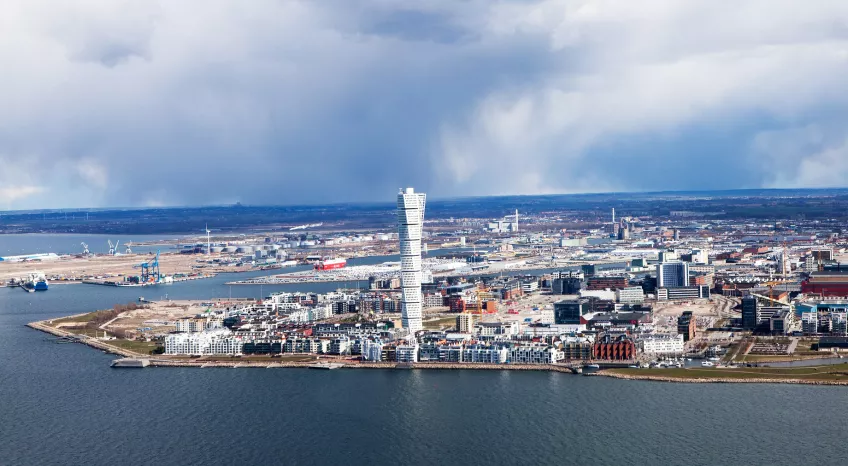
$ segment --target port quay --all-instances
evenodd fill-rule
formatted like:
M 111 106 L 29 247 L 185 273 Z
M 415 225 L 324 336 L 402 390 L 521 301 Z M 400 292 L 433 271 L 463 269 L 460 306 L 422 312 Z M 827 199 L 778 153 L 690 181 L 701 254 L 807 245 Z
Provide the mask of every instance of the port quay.
M 840 353 L 848 344 L 848 301 L 841 299 L 841 239 L 820 232 L 833 227 L 814 223 L 791 238 L 750 233 L 740 241 L 738 222 L 713 222 L 708 241 L 699 231 L 674 226 L 678 215 L 690 222 L 691 212 L 675 213 L 664 225 L 611 211 L 607 222 L 570 238 L 549 226 L 548 214 L 509 214 L 502 219 L 478 221 L 476 230 L 460 229 L 443 219 L 426 223 L 426 198 L 409 187 L 398 193 L 397 226 L 352 235 L 343 231 L 308 234 L 300 227 L 287 236 L 213 236 L 171 245 L 175 250 L 144 257 L 127 254 L 45 255 L 37 266 L 51 271 L 31 272 L 27 281 L 9 281 L 31 291 L 46 291 L 47 276 L 56 284 L 63 267 L 108 269 L 114 272 L 91 283 L 124 287 L 143 286 L 155 290 L 202 278 L 213 280 L 212 289 L 228 289 L 228 297 L 192 299 L 146 298 L 102 310 L 30 323 L 30 327 L 50 334 L 62 343 L 81 343 L 121 357 L 112 367 L 214 367 L 534 370 L 669 382 L 775 382 L 842 385 L 847 372 Z M 5 261 L 14 272 L 32 269 L 32 261 L 17 259 Z M 233 285 L 261 285 L 238 288 L 253 298 L 232 297 Z

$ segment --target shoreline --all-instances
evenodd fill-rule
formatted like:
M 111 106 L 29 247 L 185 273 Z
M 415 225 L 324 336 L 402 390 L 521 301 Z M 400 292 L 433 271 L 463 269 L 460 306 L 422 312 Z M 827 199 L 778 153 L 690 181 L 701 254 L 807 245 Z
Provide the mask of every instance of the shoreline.
M 848 381 L 828 380 L 795 379 L 789 378 L 755 378 L 757 377 L 746 378 L 712 377 L 702 378 L 685 378 L 668 376 L 652 375 L 644 375 L 622 374 L 614 372 L 604 371 L 599 371 L 596 375 L 625 380 L 636 380 L 660 382 L 673 383 L 762 383 L 785 384 L 818 385 L 837 385 L 844 386 L 848 385 Z
M 129 359 L 146 360 L 153 367 L 239 368 L 308 368 L 315 365 L 328 363 L 341 364 L 343 369 L 385 369 L 408 370 L 413 369 L 436 370 L 495 370 L 555 372 L 575 374 L 571 364 L 500 364 L 423 362 L 413 363 L 348 361 L 328 358 L 303 361 L 281 361 L 270 358 L 263 360 L 244 358 L 233 358 L 226 360 L 204 360 L 199 358 L 181 359 L 172 359 L 158 355 L 142 354 L 113 345 L 106 341 L 73 333 L 45 324 L 48 320 L 26 323 L 27 327 L 58 337 L 74 337 L 77 342 L 102 351 Z M 679 377 L 649 374 L 623 374 L 610 369 L 581 374 L 589 376 L 601 376 L 624 380 L 635 380 L 670 383 L 761 383 L 848 386 L 848 380 L 827 380 L 799 379 L 787 377 L 772 378 L 762 377 L 723 377 L 719 376 L 697 377 Z M 86 315 L 83 313 L 71 316 L 61 317 L 61 319 Z

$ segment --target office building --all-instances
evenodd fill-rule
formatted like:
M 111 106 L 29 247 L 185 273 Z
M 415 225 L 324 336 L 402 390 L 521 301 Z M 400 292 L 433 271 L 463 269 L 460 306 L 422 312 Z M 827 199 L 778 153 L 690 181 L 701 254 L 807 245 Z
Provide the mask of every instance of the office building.
M 689 287 L 689 263 L 678 261 L 672 261 L 670 262 L 664 262 L 657 264 L 657 288 L 685 287 Z
M 576 294 L 580 292 L 583 282 L 583 274 L 579 272 L 559 272 L 552 275 L 552 279 L 551 290 L 552 294 L 566 295 L 569 294 Z
M 572 324 L 576 325 L 581 323 L 581 317 L 590 312 L 590 306 L 589 299 L 582 298 L 580 299 L 559 301 L 554 303 L 554 318 L 555 324 Z
M 682 315 L 678 318 L 677 325 L 678 334 L 682 334 L 684 342 L 692 340 L 695 338 L 696 324 L 696 320 L 692 312 L 693 311 L 684 311 Z
M 742 327 L 747 330 L 752 330 L 756 329 L 760 321 L 759 306 L 757 300 L 754 296 L 747 296 L 742 299 Z
M 643 288 L 636 286 L 638 287 L 628 287 L 620 289 L 616 291 L 616 298 L 617 302 L 624 304 L 642 304 L 645 298 Z
M 710 297 L 710 286 L 702 285 L 700 286 L 690 286 L 680 287 L 658 288 L 657 291 L 657 300 L 660 301 L 671 300 L 669 301 L 682 300 L 709 299 Z
M 589 290 L 607 290 L 605 289 L 615 290 L 628 287 L 628 278 L 625 276 L 594 276 L 586 280 L 586 289 Z
M 422 280 L 421 249 L 422 231 L 426 200 L 426 194 L 420 193 L 415 193 L 413 188 L 407 188 L 400 191 L 398 195 L 398 230 L 400 247 L 402 299 L 401 303 L 402 327 L 414 333 L 422 329 L 422 295 L 421 284 Z

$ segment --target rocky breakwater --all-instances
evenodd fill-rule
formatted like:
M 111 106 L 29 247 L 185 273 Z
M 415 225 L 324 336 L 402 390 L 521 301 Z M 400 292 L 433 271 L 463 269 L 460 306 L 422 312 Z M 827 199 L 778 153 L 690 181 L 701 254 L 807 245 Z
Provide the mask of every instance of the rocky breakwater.
M 628 380 L 636 380 L 681 383 L 769 383 L 792 384 L 817 385 L 848 385 L 848 380 L 821 380 L 786 377 L 779 378 L 777 377 L 723 377 L 719 376 L 711 377 L 681 377 L 650 375 L 624 374 L 611 371 L 599 371 L 596 375 Z

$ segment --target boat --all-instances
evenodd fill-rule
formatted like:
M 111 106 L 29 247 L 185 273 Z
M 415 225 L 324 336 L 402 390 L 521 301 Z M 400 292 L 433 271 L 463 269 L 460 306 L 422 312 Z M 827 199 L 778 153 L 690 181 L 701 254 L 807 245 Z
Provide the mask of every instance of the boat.
M 700 364 L 704 367 L 714 367 L 714 363 L 709 361 L 705 361 Z
M 331 270 L 343 268 L 346 266 L 346 259 L 342 258 L 336 258 L 332 259 L 328 259 L 319 261 L 315 266 L 315 270 Z
M 29 274 L 27 278 L 23 282 L 23 288 L 28 291 L 47 291 L 49 287 L 47 280 L 43 272 L 37 272 L 37 271 Z
M 708 358 L 709 361 L 713 361 L 716 362 L 721 360 L 721 358 L 717 357 L 712 357 Z

